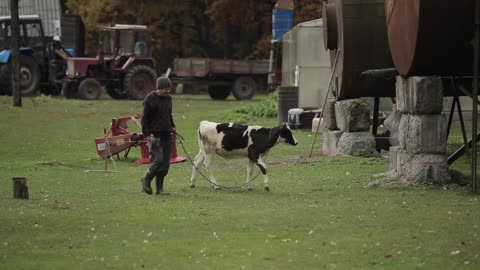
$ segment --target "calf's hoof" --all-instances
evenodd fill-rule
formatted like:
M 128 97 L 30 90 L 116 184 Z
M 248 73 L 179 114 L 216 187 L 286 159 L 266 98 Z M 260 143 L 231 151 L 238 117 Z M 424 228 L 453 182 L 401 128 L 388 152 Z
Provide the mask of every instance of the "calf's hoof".
M 219 190 L 222 189 L 218 186 L 212 186 L 214 190 Z
M 266 186 L 264 187 L 265 191 L 269 192 L 269 188 L 270 187 Z
M 195 188 L 197 186 L 193 185 L 190 185 L 191 188 Z

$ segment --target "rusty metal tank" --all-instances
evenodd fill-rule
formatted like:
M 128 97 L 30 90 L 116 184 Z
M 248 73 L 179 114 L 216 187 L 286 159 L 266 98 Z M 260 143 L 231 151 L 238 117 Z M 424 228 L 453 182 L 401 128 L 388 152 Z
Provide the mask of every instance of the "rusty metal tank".
M 393 64 L 389 49 L 386 25 L 384 0 L 329 0 L 324 6 L 323 17 L 324 25 L 325 47 L 332 50 L 331 54 L 332 66 L 336 55 L 336 49 L 340 50 L 339 57 L 335 73 L 336 99 L 344 99 L 362 97 L 395 97 L 395 83 L 393 78 L 386 79 L 369 77 L 361 74 L 366 70 L 392 68 Z
M 474 0 L 394 0 L 386 0 L 385 5 L 389 44 L 394 64 L 399 73 L 404 76 L 423 75 L 472 75 L 473 48 L 470 42 L 473 38 L 474 16 Z

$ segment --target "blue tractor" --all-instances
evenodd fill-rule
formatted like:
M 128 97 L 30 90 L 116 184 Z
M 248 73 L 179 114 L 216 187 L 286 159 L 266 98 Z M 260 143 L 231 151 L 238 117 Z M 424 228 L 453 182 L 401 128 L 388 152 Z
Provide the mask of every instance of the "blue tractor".
M 20 65 L 20 85 L 22 96 L 31 96 L 37 94 L 41 89 L 44 94 L 57 95 L 61 93 L 62 82 L 66 73 L 66 60 L 74 54 L 71 50 L 65 50 L 61 45 L 60 41 L 56 41 L 52 39 L 47 39 L 44 34 L 41 18 L 37 15 L 23 15 L 19 17 L 19 44 L 20 55 L 19 59 Z M 11 95 L 11 58 L 12 52 L 10 48 L 11 32 L 11 16 L 0 17 L 0 95 Z

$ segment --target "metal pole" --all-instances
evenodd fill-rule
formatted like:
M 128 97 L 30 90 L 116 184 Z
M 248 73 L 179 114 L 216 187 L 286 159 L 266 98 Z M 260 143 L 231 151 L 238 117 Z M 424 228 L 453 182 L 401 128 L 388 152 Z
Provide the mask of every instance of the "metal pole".
M 477 141 L 476 141 L 478 126 L 477 128 L 478 110 L 477 104 L 478 100 L 479 72 L 479 63 L 480 29 L 480 4 L 478 0 L 475 3 L 475 27 L 474 50 L 474 65 L 473 88 L 472 92 L 473 98 L 473 104 L 472 127 L 472 141 L 473 139 L 472 148 L 472 157 L 471 162 L 472 170 L 472 190 L 475 194 L 477 191 L 477 180 L 476 182 L 477 174 Z
M 377 136 L 378 134 L 378 127 L 379 113 L 380 97 L 374 97 L 374 105 L 373 116 L 372 133 L 373 136 Z

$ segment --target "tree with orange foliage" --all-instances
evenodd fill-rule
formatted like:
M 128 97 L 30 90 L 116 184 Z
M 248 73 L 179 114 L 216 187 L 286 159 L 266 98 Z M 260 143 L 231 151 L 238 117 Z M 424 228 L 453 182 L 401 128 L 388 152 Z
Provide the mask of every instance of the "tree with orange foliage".
M 97 25 L 118 23 L 129 24 L 143 24 L 149 26 L 154 38 L 154 55 L 161 70 L 165 70 L 171 63 L 174 57 L 212 57 L 246 59 L 253 58 L 267 58 L 270 46 L 272 27 L 272 10 L 276 0 L 146 0 L 131 1 L 111 0 L 98 1 L 93 0 L 67 0 L 67 6 L 72 13 L 81 16 L 86 26 L 87 32 L 87 54 L 96 55 L 97 41 Z M 295 5 L 295 23 L 321 18 L 322 0 L 296 0 Z

